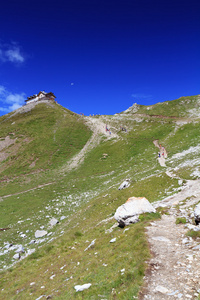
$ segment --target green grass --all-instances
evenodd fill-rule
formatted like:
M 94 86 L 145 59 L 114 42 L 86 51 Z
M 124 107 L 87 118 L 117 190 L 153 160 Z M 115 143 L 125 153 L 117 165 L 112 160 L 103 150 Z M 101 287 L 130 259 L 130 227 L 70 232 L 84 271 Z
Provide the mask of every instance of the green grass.
M 188 97 L 182 97 L 178 99 L 171 101 L 167 101 L 153 105 L 151 109 L 147 110 L 147 106 L 140 105 L 138 110 L 137 113 L 141 114 L 141 113 L 149 115 L 158 115 L 170 117 L 181 117 L 186 116 L 189 109 L 196 107 L 198 108 L 199 104 L 198 106 L 197 96 L 190 96 Z
M 41 295 L 52 295 L 54 299 L 131 299 L 137 297 L 143 283 L 143 277 L 147 266 L 145 262 L 150 258 L 150 252 L 144 228 L 153 220 L 159 219 L 161 213 L 167 213 L 167 209 L 158 209 L 156 214 L 147 214 L 140 216 L 140 222 L 127 227 L 126 231 L 118 227 L 114 228 L 112 232 L 107 231 L 116 223 L 113 219 L 108 219 L 113 216 L 117 208 L 132 196 L 144 196 L 151 202 L 158 201 L 178 191 L 178 179 L 172 178 L 166 175 L 165 169 L 158 164 L 157 155 L 158 150 L 153 143 L 153 139 L 158 139 L 160 143 L 165 145 L 170 157 L 175 153 L 180 152 L 198 144 L 199 122 L 188 124 L 175 131 L 174 119 L 154 118 L 144 117 L 140 123 L 130 117 L 123 120 L 123 124 L 127 129 L 127 134 L 120 131 L 121 122 L 111 116 L 107 116 L 110 123 L 118 132 L 120 139 L 113 139 L 109 141 L 103 138 L 99 144 L 88 152 L 83 163 L 78 168 L 68 172 L 65 168 L 69 159 L 81 150 L 91 136 L 91 132 L 86 125 L 84 119 L 59 106 L 50 107 L 42 104 L 35 107 L 35 109 L 23 115 L 16 115 L 7 120 L 5 116 L 0 118 L 1 125 L 0 132 L 0 137 L 4 138 L 9 135 L 12 139 L 17 136 L 16 148 L 11 145 L 6 151 L 10 151 L 10 156 L 5 161 L 1 162 L 1 196 L 3 201 L 0 202 L 0 228 L 9 227 L 7 231 L 0 231 L 1 239 L 0 247 L 6 242 L 23 245 L 27 249 L 37 249 L 29 257 L 0 274 L 0 287 L 2 299 L 35 299 Z M 168 104 L 158 104 L 148 111 L 151 114 L 159 114 L 183 116 L 192 105 L 196 106 L 196 98 L 191 96 L 190 102 L 184 98 Z M 42 226 L 53 235 L 39 245 L 34 244 L 28 247 L 28 243 L 34 238 L 34 232 Z M 82 284 L 92 282 L 92 287 L 80 293 L 76 293 L 73 287 L 77 284 Z M 191 166 L 188 172 L 185 167 L 174 171 L 186 180 L 195 168 Z M 2 261 L 1 266 L 8 265 L 13 262 L 14 251 L 5 257 L 0 255 Z M 51 229 L 48 225 L 49 219 L 55 217 L 59 219 L 64 215 L 65 219 Z M 126 178 L 130 178 L 130 187 L 119 192 L 118 187 Z M 96 243 L 86 251 L 84 251 L 94 239 Z M 146 107 L 141 107 L 139 113 L 147 113 Z M 178 166 L 178 162 L 174 160 L 170 167 Z M 188 106 L 177 107 L 182 101 Z M 116 236 L 115 244 L 109 241 Z M 26 237 L 22 238 L 19 233 L 25 233 Z M 102 159 L 104 153 L 109 154 L 106 158 Z M 34 161 L 36 166 L 29 167 Z M 17 193 L 8 197 L 4 196 Z M 30 285 L 31 281 L 36 284 Z M 48 184 L 42 187 L 38 186 Z
M 91 299 L 96 298 L 99 293 L 111 299 L 126 299 L 131 296 L 137 296 L 141 286 L 146 264 L 145 261 L 150 258 L 150 254 L 147 241 L 145 235 L 145 226 L 151 221 L 161 217 L 159 214 L 146 214 L 140 217 L 140 222 L 129 227 L 129 231 L 125 231 L 118 227 L 114 229 L 110 234 L 104 231 L 113 225 L 114 221 L 109 221 L 108 223 L 97 225 L 102 219 L 111 213 L 116 205 L 115 201 L 101 197 L 94 200 L 89 206 L 85 205 L 80 211 L 82 218 L 86 218 L 82 224 L 77 224 L 79 216 L 72 218 L 70 222 L 65 225 L 65 233 L 60 240 L 54 241 L 38 250 L 27 258 L 27 260 L 20 263 L 9 272 L 3 273 L 0 288 L 6 285 L 7 289 L 2 292 L 3 299 L 21 299 L 19 298 L 31 299 L 36 298 L 48 290 L 48 294 L 53 294 L 55 299 L 81 299 L 84 294 L 84 299 Z M 76 293 L 73 285 L 86 283 L 91 281 L 92 285 L 91 288 L 83 293 Z M 96 239 L 94 246 L 84 251 L 93 239 Z M 108 242 L 114 237 L 116 237 L 116 242 L 112 244 Z M 49 278 L 54 274 L 57 276 L 52 280 Z M 35 282 L 35 286 L 30 286 L 30 282 Z M 15 279 L 19 271 L 21 276 Z M 97 210 L 102 212 L 96 216 Z M 41 286 L 45 286 L 45 289 L 41 291 Z M 125 269 L 124 273 L 120 270 Z M 17 291 L 22 291 L 18 294 L 17 295 Z M 67 281 L 65 280 L 73 276 Z
M 11 130 L 19 144 L 16 152 L 16 145 L 10 146 L 11 156 L 5 161 L 0 164 L 4 171 L 0 175 L 9 178 L 11 174 L 17 176 L 28 173 L 48 171 L 48 170 L 57 168 L 65 163 L 72 156 L 82 149 L 91 135 L 91 131 L 85 125 L 82 118 L 79 116 L 61 108 L 56 106 L 56 104 L 52 107 L 45 104 L 39 104 L 31 111 L 22 115 L 18 114 L 1 125 L 0 134 L 1 137 L 6 137 Z M 14 121 L 16 123 L 12 125 Z
M 186 234 L 188 236 L 193 238 L 194 239 L 200 238 L 200 232 L 198 231 L 189 230 Z
M 176 219 L 176 224 L 186 224 L 186 218 L 184 217 L 180 217 Z

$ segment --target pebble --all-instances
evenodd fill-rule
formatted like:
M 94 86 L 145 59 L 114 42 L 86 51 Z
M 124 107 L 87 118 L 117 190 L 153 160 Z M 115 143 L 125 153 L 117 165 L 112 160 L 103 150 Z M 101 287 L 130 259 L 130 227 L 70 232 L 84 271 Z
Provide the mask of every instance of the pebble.
M 116 238 L 114 238 L 110 240 L 110 243 L 112 243 L 116 242 Z
M 163 294 L 165 294 L 169 293 L 169 290 L 166 288 L 162 286 L 157 286 L 155 290 Z

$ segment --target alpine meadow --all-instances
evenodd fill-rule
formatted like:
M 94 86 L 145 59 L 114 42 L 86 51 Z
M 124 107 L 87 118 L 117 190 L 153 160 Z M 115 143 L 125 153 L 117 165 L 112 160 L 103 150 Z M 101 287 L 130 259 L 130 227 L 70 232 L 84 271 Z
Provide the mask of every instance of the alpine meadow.
M 123 299 L 200 299 L 200 228 L 198 221 L 199 216 L 195 210 L 200 202 L 200 95 L 185 97 L 148 106 L 134 104 L 125 111 L 111 115 L 95 115 L 89 116 L 79 115 L 63 107 L 54 101 L 40 101 L 28 104 L 10 113 L 0 117 L 0 267 L 0 300 L 21 299 L 30 300 L 49 299 L 59 300 L 84 299 L 98 300 Z M 119 226 L 115 216 L 116 210 L 132 197 L 147 199 L 155 211 L 138 214 L 138 221 L 125 226 Z M 118 189 L 124 181 L 124 186 Z

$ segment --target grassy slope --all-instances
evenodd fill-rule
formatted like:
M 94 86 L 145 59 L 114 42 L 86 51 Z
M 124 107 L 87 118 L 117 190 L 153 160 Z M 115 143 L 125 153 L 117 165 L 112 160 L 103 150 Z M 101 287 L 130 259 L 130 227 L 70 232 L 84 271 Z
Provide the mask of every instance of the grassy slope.
M 173 122 L 164 120 L 154 120 L 138 123 L 133 120 L 126 121 L 126 126 L 133 129 L 126 134 L 119 132 L 121 139 L 117 141 L 103 141 L 99 146 L 88 153 L 84 162 L 78 169 L 65 174 L 60 174 L 53 164 L 51 171 L 40 173 L 39 180 L 33 175 L 29 175 L 31 186 L 39 182 L 46 182 L 51 179 L 55 181 L 52 185 L 16 196 L 8 197 L 1 203 L 0 218 L 4 227 L 8 226 L 12 227 L 9 231 L 1 232 L 2 240 L 12 241 L 16 243 L 26 243 L 15 231 L 25 232 L 29 229 L 26 240 L 33 238 L 34 231 L 42 225 L 47 229 L 47 224 L 46 214 L 58 217 L 63 214 L 69 217 L 64 222 L 52 229 L 53 236 L 61 236 L 38 249 L 28 258 L 6 272 L 3 272 L 0 287 L 3 299 L 34 299 L 42 294 L 53 295 L 55 299 L 98 299 L 103 296 L 109 299 L 131 299 L 138 294 L 145 271 L 145 262 L 150 255 L 144 231 L 147 219 L 159 218 L 158 214 L 145 216 L 140 223 L 130 226 L 126 232 L 117 227 L 110 233 L 104 233 L 115 223 L 113 220 L 97 225 L 101 221 L 113 215 L 117 207 L 123 203 L 129 196 L 144 196 L 151 201 L 159 200 L 171 193 L 178 187 L 177 180 L 169 178 L 155 161 L 157 150 L 152 143 L 155 138 L 165 145 L 170 154 L 184 150 L 191 145 L 197 145 L 199 123 L 185 125 L 178 130 L 174 131 L 175 126 Z M 92 282 L 92 288 L 80 294 L 73 289 L 74 285 L 87 283 Z M 127 177 L 131 179 L 131 185 L 127 190 L 119 191 L 115 188 Z M 17 190 L 17 179 L 4 186 L 5 193 L 11 188 Z M 86 251 L 83 250 L 96 238 L 95 245 Z M 26 189 L 22 179 L 20 190 Z M 112 244 L 108 242 L 114 237 L 118 239 Z M 103 159 L 102 153 L 107 153 L 108 157 Z M 54 279 L 50 280 L 50 275 L 56 275 Z M 57 159 L 62 165 L 62 157 Z M 119 271 L 125 268 L 124 275 Z M 78 207 L 70 200 L 74 199 Z M 16 223 L 21 217 L 22 223 Z M 65 138 L 65 131 L 60 136 Z M 30 287 L 31 281 L 36 283 Z M 10 255 L 7 262 L 11 260 Z M 58 206 L 61 212 L 57 211 Z M 27 202 L 27 206 L 22 204 Z M 45 208 L 50 206 L 50 210 Z M 65 265 L 64 269 L 59 269 Z M 46 286 L 42 290 L 41 286 Z
M 193 109 L 198 109 L 199 107 L 198 96 L 199 95 L 195 96 L 182 97 L 178 99 L 172 101 L 168 101 L 156 104 L 148 107 L 148 106 L 139 105 L 139 110 L 136 112 L 140 114 L 155 115 L 160 115 L 170 117 L 170 116 L 175 117 L 184 117 L 188 115 L 188 111 L 192 108 Z
M 47 181 L 54 179 L 50 171 L 57 169 L 60 166 L 67 162 L 68 159 L 80 151 L 91 135 L 91 131 L 85 125 L 82 119 L 77 115 L 55 104 L 52 106 L 45 104 L 38 104 L 35 108 L 28 112 L 23 114 L 17 114 L 0 124 L 0 133 L 1 139 L 6 137 L 10 133 L 12 133 L 12 137 L 17 138 L 15 145 L 12 145 L 6 150 L 11 152 L 17 143 L 19 145 L 18 150 L 4 161 L 0 165 L 2 171 L 0 177 L 3 185 L 1 191 L 2 195 L 3 195 L 9 192 L 20 192 L 20 186 L 22 186 L 25 181 L 27 189 L 36 185 L 36 181 L 44 183 L 46 177 Z M 7 184 L 8 180 L 12 180 L 15 179 L 15 184 Z M 30 166 L 34 162 L 35 165 Z

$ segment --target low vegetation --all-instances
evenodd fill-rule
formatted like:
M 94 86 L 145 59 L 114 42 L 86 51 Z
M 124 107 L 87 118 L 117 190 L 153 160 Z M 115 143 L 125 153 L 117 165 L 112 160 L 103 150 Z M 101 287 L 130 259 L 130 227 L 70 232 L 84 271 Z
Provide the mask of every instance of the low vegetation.
M 176 224 L 186 224 L 187 221 L 185 217 L 180 217 L 176 219 Z
M 33 109 L 22 114 L 12 113 L 0 118 L 0 143 L 8 136 L 16 141 L 0 151 L 0 155 L 6 154 L 6 160 L 1 160 L 0 228 L 10 228 L 1 232 L 0 252 L 2 252 L 6 243 L 23 246 L 36 251 L 16 264 L 13 258 L 14 250 L 0 256 L 0 287 L 2 299 L 36 299 L 42 295 L 58 299 L 130 299 L 137 298 L 142 285 L 148 260 L 151 256 L 144 228 L 152 221 L 168 213 L 168 208 L 159 208 L 156 213 L 140 215 L 140 222 L 123 229 L 113 226 L 117 223 L 112 217 L 118 207 L 130 197 L 144 196 L 151 202 L 159 201 L 179 191 L 179 176 L 183 179 L 193 178 L 192 174 L 199 165 L 190 163 L 196 159 L 190 150 L 186 155 L 189 163 L 184 165 L 184 157 L 172 159 L 173 155 L 198 145 L 199 121 L 188 120 L 188 111 L 197 106 L 197 96 L 184 97 L 174 101 L 156 105 L 151 108 L 140 106 L 136 113 L 119 114 L 114 116 L 97 116 L 99 120 L 109 125 L 119 138 L 108 139 L 104 136 L 96 145 L 85 154 L 84 161 L 76 168 L 68 171 L 67 167 L 70 159 L 78 153 L 91 138 L 92 132 L 84 117 L 79 116 L 57 105 L 38 104 Z M 156 159 L 158 150 L 153 143 L 156 138 L 168 151 L 168 166 L 175 168 L 174 173 L 178 176 L 171 178 L 166 173 L 166 169 L 161 167 Z M 35 231 L 43 227 L 50 235 L 38 244 L 29 244 L 35 237 Z M 92 283 L 91 288 L 80 293 L 75 292 L 74 285 Z M 130 187 L 119 191 L 118 187 L 127 177 L 130 181 Z M 53 216 L 61 222 L 50 229 L 48 222 Z M 186 218 L 177 218 L 177 224 L 184 223 Z M 139 121 L 136 114 L 144 114 Z M 126 127 L 127 132 L 122 131 L 120 126 Z M 116 242 L 110 243 L 112 238 L 116 238 Z M 93 240 L 93 245 L 87 249 Z M 160 115 L 159 118 L 152 115 Z M 61 220 L 62 215 L 66 218 Z M 165 118 L 172 116 L 176 118 Z M 199 154 L 195 154 L 197 159 Z

